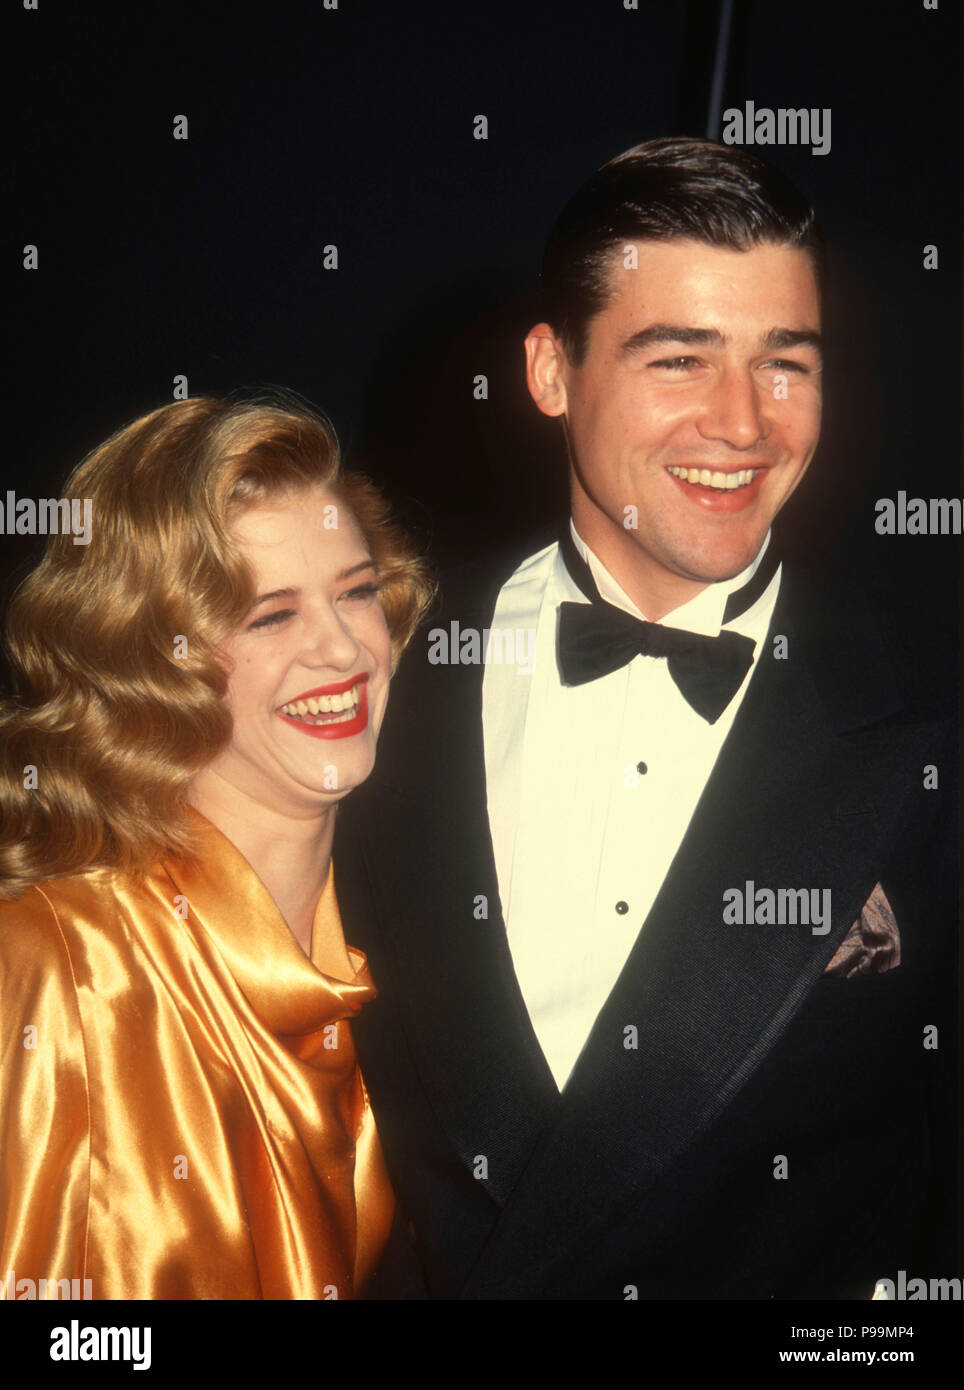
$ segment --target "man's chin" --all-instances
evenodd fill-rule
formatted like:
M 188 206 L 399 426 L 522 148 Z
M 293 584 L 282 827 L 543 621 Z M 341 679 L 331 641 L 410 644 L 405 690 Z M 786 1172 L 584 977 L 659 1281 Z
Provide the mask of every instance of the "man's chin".
M 766 536 L 750 544 L 715 552 L 702 551 L 698 554 L 679 558 L 675 570 L 680 577 L 701 584 L 721 583 L 733 579 L 747 569 L 760 554 Z

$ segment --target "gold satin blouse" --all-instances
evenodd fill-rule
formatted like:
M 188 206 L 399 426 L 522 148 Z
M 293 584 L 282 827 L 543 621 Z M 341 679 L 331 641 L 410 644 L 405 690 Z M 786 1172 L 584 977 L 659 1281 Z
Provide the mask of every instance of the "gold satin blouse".
M 163 859 L 141 884 L 104 869 L 33 886 L 18 902 L 0 902 L 0 1280 L 88 1279 L 93 1299 L 346 1299 L 362 1291 L 386 1244 L 395 1204 L 348 1023 L 375 994 L 364 954 L 348 949 L 357 974 L 347 982 L 326 976 L 305 956 L 258 876 L 231 841 L 194 811 L 204 847 L 196 863 Z M 331 870 L 314 918 L 313 944 L 340 923 Z

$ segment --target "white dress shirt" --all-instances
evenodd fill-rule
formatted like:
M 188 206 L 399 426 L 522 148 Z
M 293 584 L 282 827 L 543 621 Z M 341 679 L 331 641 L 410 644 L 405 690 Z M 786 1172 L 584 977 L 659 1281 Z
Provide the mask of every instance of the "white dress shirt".
M 708 724 L 681 696 L 664 659 L 639 655 L 623 668 L 581 686 L 562 686 L 556 660 L 557 608 L 562 601 L 587 602 L 567 571 L 557 542 L 521 563 L 499 593 L 491 626 L 535 631 L 535 663 L 531 674 L 519 664 L 487 662 L 483 683 L 483 725 L 488 811 L 501 903 L 516 974 L 537 1036 L 561 1090 L 648 915 L 693 814 L 750 681 L 767 634 L 780 582 L 780 568 L 749 611 L 724 626 L 755 641 L 754 662 L 737 693 L 715 724 Z M 749 581 L 762 560 L 766 544 L 751 565 L 733 579 L 712 585 L 665 617 L 665 625 L 711 635 L 720 633 L 726 598 Z M 570 525 L 575 544 L 588 564 L 603 598 L 641 619 L 643 615 Z

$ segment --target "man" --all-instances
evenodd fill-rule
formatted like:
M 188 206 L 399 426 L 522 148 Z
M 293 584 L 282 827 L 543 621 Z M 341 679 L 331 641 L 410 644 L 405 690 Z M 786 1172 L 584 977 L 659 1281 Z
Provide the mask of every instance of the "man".
M 817 447 L 821 406 L 821 243 L 808 205 L 780 174 L 744 152 L 694 140 L 660 140 L 632 149 L 599 171 L 561 213 L 542 266 L 547 318 L 526 337 L 527 384 L 539 410 L 562 421 L 569 455 L 571 519 L 559 542 L 531 557 L 454 577 L 393 688 L 373 778 L 343 809 L 334 861 L 350 941 L 367 951 L 381 996 L 357 1030 L 363 1067 L 428 1296 L 507 1299 L 871 1298 L 877 1279 L 944 1260 L 952 1153 L 943 1121 L 953 1013 L 944 995 L 954 914 L 947 667 L 936 644 L 876 615 L 854 589 L 782 561 L 774 520 L 803 478 Z M 388 1296 L 419 1296 L 400 1278 Z

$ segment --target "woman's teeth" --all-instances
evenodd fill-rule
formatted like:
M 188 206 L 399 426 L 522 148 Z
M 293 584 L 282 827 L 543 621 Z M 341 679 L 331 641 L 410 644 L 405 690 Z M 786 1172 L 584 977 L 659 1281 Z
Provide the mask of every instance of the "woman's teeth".
M 281 712 L 291 718 L 299 719 L 314 723 L 333 723 L 346 722 L 357 715 L 360 696 L 360 688 L 356 686 L 348 691 L 342 693 L 312 697 L 306 700 L 298 700 L 281 706 Z
M 667 471 L 684 482 L 726 491 L 732 490 L 750 484 L 759 470 L 749 469 L 727 474 L 722 472 L 705 469 L 669 467 Z

